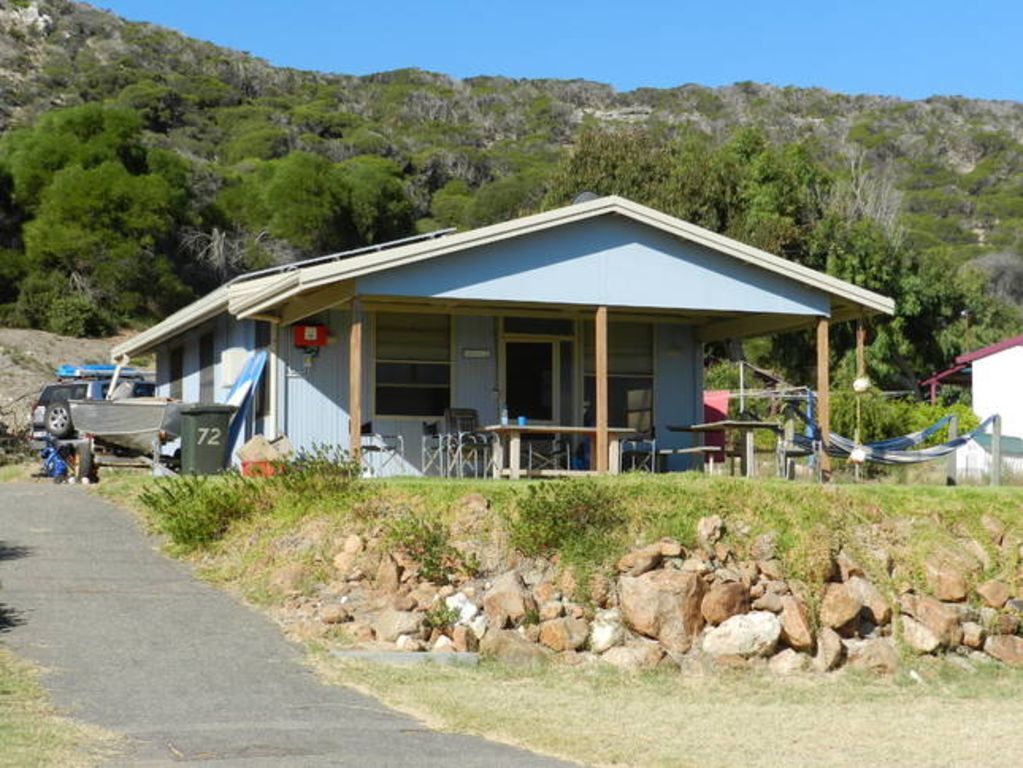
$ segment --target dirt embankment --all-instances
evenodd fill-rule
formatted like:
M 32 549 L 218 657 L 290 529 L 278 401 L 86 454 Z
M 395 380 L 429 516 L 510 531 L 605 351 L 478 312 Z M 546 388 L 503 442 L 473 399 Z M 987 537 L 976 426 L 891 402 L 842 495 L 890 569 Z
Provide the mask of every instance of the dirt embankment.
M 36 395 L 43 385 L 54 378 L 54 368 L 63 363 L 108 363 L 111 348 L 123 338 L 97 339 L 83 339 L 61 336 L 43 331 L 0 328 L 0 423 L 5 423 L 13 430 L 27 425 Z

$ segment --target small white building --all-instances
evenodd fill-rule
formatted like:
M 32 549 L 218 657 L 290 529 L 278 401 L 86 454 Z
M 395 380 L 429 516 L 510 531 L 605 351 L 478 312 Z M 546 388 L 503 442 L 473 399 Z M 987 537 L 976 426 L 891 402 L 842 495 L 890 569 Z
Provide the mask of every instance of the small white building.
M 923 386 L 929 386 L 933 402 L 937 386 L 942 383 L 969 384 L 972 394 L 972 409 L 981 421 L 996 414 L 1001 417 L 1003 471 L 1023 475 L 1023 407 L 1023 334 L 958 356 L 954 365 L 922 382 Z M 957 469 L 960 475 L 976 477 L 990 472 L 991 435 L 983 435 L 971 441 L 957 452 Z

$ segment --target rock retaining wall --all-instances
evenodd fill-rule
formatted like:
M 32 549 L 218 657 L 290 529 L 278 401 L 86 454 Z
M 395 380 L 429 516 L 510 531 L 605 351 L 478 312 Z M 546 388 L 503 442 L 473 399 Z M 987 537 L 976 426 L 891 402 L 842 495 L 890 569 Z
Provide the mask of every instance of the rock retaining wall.
M 884 574 L 879 586 L 846 550 L 827 556 L 815 584 L 789 579 L 771 534 L 759 536 L 742 556 L 727 543 L 727 522 L 714 515 L 698 521 L 696 540 L 690 546 L 669 537 L 634 549 L 620 559 L 611 575 L 594 575 L 581 591 L 572 575 L 546 559 L 505 563 L 504 570 L 443 585 L 421 580 L 414 560 L 384 549 L 381 540 L 352 535 L 339 543 L 331 566 L 336 580 L 319 586 L 312 597 L 294 594 L 305 576 L 300 565 L 276 571 L 269 587 L 286 598 L 276 614 L 299 637 L 324 636 L 339 627 L 348 638 L 367 647 L 432 652 L 479 651 L 512 664 L 534 664 L 555 660 L 568 664 L 602 663 L 628 670 L 661 666 L 701 668 L 763 666 L 782 675 L 802 671 L 830 672 L 846 665 L 879 673 L 893 674 L 907 654 L 939 655 L 1023 665 L 1023 638 L 1018 635 L 1023 604 L 1009 583 L 979 578 L 991 569 L 982 546 L 935 554 L 922 565 L 926 590 L 894 586 L 892 557 L 879 550 L 872 557 L 872 570 Z M 994 548 L 1013 546 L 996 520 L 984 523 Z M 585 602 L 575 599 L 577 593 L 588 594 Z

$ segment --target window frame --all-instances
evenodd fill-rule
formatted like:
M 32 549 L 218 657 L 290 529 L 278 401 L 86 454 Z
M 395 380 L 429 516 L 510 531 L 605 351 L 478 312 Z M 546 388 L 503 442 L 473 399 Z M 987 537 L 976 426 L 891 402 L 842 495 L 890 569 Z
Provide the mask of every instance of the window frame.
M 213 403 L 216 399 L 216 334 L 211 330 L 200 335 L 198 339 L 199 393 L 199 403 Z
M 180 400 L 184 400 L 184 368 L 185 350 L 184 345 L 179 345 L 168 349 L 168 396 L 173 399 Z
M 372 325 L 373 334 L 372 355 L 372 382 L 373 420 L 382 419 L 416 421 L 433 421 L 443 418 L 445 409 L 450 408 L 454 397 L 455 381 L 454 353 L 453 349 L 455 332 L 454 325 L 454 316 L 449 314 L 414 312 L 378 312 L 374 313 Z M 424 359 L 419 360 L 392 358 L 379 357 L 381 324 L 379 318 L 385 315 L 399 315 L 410 318 L 427 316 L 434 317 L 441 316 L 446 319 L 447 329 L 447 360 Z M 379 409 L 380 389 L 447 390 L 446 404 L 440 413 L 417 414 L 384 412 Z M 378 370 L 379 365 L 400 365 L 445 367 L 447 375 L 447 384 L 379 383 Z

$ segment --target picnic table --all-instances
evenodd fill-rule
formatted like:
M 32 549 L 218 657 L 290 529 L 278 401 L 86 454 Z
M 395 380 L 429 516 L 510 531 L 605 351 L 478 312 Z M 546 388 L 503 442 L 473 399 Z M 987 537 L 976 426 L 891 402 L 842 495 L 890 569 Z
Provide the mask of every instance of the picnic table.
M 580 435 L 588 437 L 594 444 L 597 428 L 536 423 L 523 425 L 516 423 L 505 424 L 485 426 L 483 431 L 496 435 L 493 459 L 493 478 L 508 477 L 513 480 L 519 479 L 523 474 L 521 466 L 521 443 L 523 435 Z M 608 428 L 609 470 L 610 474 L 617 474 L 619 470 L 619 439 L 637 432 L 633 428 Z M 536 470 L 533 474 L 543 476 L 578 475 L 593 474 L 592 470 Z M 591 465 L 595 458 L 595 451 L 591 451 Z
M 756 430 L 768 430 L 776 434 L 782 434 L 783 426 L 779 421 L 760 420 L 724 419 L 715 421 L 688 425 L 668 425 L 667 430 L 674 432 L 685 432 L 694 433 L 701 436 L 709 432 L 738 432 L 742 438 L 740 444 L 740 471 L 743 476 L 753 477 L 755 473 L 755 466 L 753 460 L 753 435 Z

